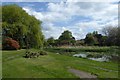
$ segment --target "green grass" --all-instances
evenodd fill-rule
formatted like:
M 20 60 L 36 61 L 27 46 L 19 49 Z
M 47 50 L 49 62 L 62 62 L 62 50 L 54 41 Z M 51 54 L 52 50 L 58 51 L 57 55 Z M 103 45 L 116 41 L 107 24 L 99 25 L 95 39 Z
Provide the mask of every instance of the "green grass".
M 57 52 L 57 51 L 62 52 L 81 52 L 79 51 L 85 52 L 83 51 L 88 52 L 106 52 L 110 51 L 111 48 L 109 47 L 102 47 L 94 46 L 90 47 L 92 46 L 88 46 L 84 47 L 86 46 L 83 46 L 79 47 L 70 47 L 72 48 L 65 47 L 61 47 L 49 48 L 45 48 L 45 50 L 49 51 L 47 50 Z
M 2 78 L 2 51 L 0 49 L 0 78 Z
M 48 52 L 48 55 L 40 56 L 37 58 L 30 58 L 30 59 L 22 57 L 25 54 L 23 53 L 27 50 L 20 50 L 18 51 L 3 51 L 2 56 L 3 54 L 3 78 L 31 78 L 29 77 L 36 78 L 77 78 L 76 76 L 68 71 L 68 67 L 74 68 L 80 70 L 88 72 L 95 74 L 97 74 L 99 78 L 117 78 L 118 76 L 118 65 L 117 63 L 109 62 L 99 62 L 86 59 L 79 58 L 63 55 L 61 55 L 53 53 Z M 34 51 L 34 49 L 31 50 Z M 106 69 L 108 70 L 103 70 Z M 113 71 L 108 71 L 111 70 Z M 35 51 L 37 51 L 36 49 Z M 104 69 L 101 69 L 102 68 Z

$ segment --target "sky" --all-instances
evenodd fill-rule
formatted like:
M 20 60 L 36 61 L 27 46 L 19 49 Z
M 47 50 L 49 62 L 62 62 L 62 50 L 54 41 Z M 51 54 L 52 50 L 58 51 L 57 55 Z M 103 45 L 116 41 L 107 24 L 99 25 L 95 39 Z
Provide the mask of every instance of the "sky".
M 98 31 L 99 33 L 103 33 L 102 32 L 103 27 L 110 26 L 118 26 L 118 5 L 117 0 L 114 0 L 114 2 L 106 2 L 83 2 L 79 1 L 73 2 L 69 0 L 57 1 L 50 0 L 52 1 L 50 2 L 46 1 L 42 1 L 38 0 L 36 2 L 32 2 L 29 0 L 30 2 L 26 2 L 23 0 L 16 0 L 16 2 L 13 1 L 15 0 L 4 0 L 2 3 L 2 5 L 11 4 L 16 4 L 18 5 L 30 15 L 32 15 L 36 17 L 37 19 L 42 21 L 42 31 L 45 36 L 46 39 L 50 37 L 54 37 L 56 40 L 61 34 L 61 33 L 67 30 L 71 31 L 73 35 L 77 40 L 85 38 L 86 34 L 89 32 Z

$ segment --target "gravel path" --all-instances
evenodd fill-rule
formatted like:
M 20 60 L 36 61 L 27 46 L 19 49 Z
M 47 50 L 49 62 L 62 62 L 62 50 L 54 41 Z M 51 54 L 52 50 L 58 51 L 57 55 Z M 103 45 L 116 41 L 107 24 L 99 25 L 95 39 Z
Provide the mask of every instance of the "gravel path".
M 80 78 L 89 78 L 87 80 L 97 80 L 97 76 L 95 75 L 93 75 L 90 73 L 78 70 L 69 68 L 69 72 L 73 73 L 74 74 Z M 92 79 L 90 79 L 90 78 L 91 78 Z M 94 78 L 95 79 L 93 79 L 93 78 Z

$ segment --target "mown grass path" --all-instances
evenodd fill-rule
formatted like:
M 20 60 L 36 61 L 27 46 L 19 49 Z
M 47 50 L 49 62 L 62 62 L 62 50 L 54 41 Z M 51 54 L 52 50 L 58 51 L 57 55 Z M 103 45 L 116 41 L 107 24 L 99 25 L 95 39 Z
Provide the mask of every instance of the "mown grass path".
M 77 76 L 81 78 L 97 78 L 97 76 L 95 75 L 91 75 L 93 74 L 82 71 L 74 69 L 71 69 L 70 67 L 69 71 Z

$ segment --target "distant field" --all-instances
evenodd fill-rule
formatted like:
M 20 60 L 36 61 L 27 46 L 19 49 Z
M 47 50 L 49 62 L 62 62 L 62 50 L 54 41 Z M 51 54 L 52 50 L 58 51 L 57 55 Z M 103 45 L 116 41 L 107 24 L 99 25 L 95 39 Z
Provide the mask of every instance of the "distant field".
M 113 62 L 99 62 L 86 59 L 73 57 L 64 55 L 56 54 L 57 53 L 48 52 L 48 55 L 41 56 L 37 58 L 33 58 L 27 59 L 29 58 L 24 58 L 23 56 L 26 50 L 19 50 L 17 51 L 3 51 L 3 78 L 31 78 L 29 77 L 36 78 L 78 78 L 78 77 L 68 71 L 68 67 L 69 67 L 80 70 L 88 72 L 93 74 L 97 74 L 98 76 L 98 78 L 117 78 L 118 76 L 118 64 Z M 35 51 L 37 51 L 36 49 Z

